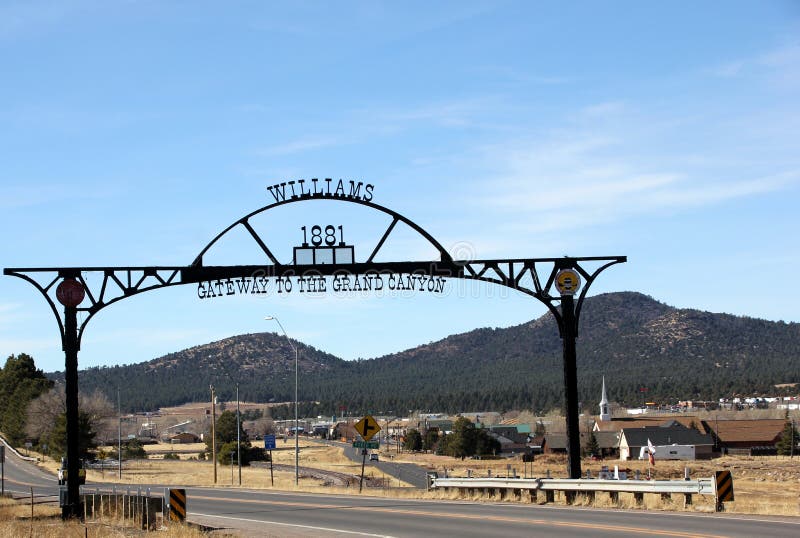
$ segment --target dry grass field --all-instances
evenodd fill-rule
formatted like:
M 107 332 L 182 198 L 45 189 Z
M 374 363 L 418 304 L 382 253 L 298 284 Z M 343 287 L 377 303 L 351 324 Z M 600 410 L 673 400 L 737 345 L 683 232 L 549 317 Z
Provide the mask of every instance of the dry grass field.
M 726 457 L 717 460 L 680 462 L 657 461 L 651 470 L 655 479 L 682 479 L 687 465 L 692 478 L 711 477 L 716 470 L 731 470 L 734 477 L 735 502 L 726 503 L 726 511 L 731 513 L 800 516 L 800 459 L 765 457 L 760 458 Z M 52 505 L 34 505 L 33 520 L 29 503 L 0 499 L 0 536 L 13 538 L 34 536 L 46 538 L 93 536 L 101 538 L 139 536 L 147 533 L 118 521 L 94 521 L 63 524 L 60 520 L 60 510 Z M 117 470 L 89 470 L 87 479 L 91 482 L 118 483 L 122 485 L 159 484 L 191 486 L 213 485 L 213 465 L 207 461 L 189 460 L 203 449 L 203 445 L 182 445 L 186 450 L 181 460 L 165 460 L 160 457 L 170 445 L 150 445 L 147 450 L 158 455 L 150 459 L 126 463 L 121 480 L 117 478 Z M 414 463 L 451 476 L 466 476 L 468 471 L 474 476 L 505 476 L 510 470 L 518 476 L 545 476 L 549 470 L 553 477 L 565 476 L 566 462 L 564 456 L 539 456 L 533 464 L 525 464 L 518 458 L 494 460 L 461 460 L 428 454 L 397 453 L 384 451 L 381 459 Z M 245 467 L 242 471 L 242 487 L 358 495 L 358 487 L 334 485 L 320 477 L 301 474 L 300 487 L 294 485 L 294 448 L 291 441 L 273 452 L 275 464 L 281 466 L 275 470 L 272 484 L 268 467 Z M 341 449 L 318 442 L 302 440 L 300 444 L 300 466 L 353 475 L 360 474 L 360 465 L 347 459 Z M 714 510 L 713 497 L 695 496 L 693 506 L 683 506 L 683 496 L 665 500 L 656 495 L 645 495 L 643 506 L 636 506 L 632 495 L 620 494 L 618 508 L 710 512 Z M 382 488 L 365 488 L 361 495 L 452 500 L 465 498 L 457 492 L 421 491 L 388 479 Z M 647 462 L 594 461 L 584 460 L 581 467 L 596 476 L 604 464 L 613 469 L 614 465 L 631 473 L 639 470 L 644 477 L 648 470 Z M 173 524 L 157 532 L 166 538 L 197 538 L 210 535 L 195 528 Z M 237 468 L 217 466 L 217 487 L 238 487 Z M 469 500 L 480 502 L 531 503 L 527 495 L 518 500 L 508 497 L 504 500 L 489 499 L 476 492 Z M 575 504 L 612 507 L 608 495 L 599 495 L 591 502 L 579 495 Z M 41 464 L 54 472 L 57 466 L 56 462 L 46 461 Z M 376 468 L 367 466 L 367 473 L 377 473 Z M 216 531 L 212 536 L 228 536 L 224 532 Z M 556 502 L 564 502 L 562 495 L 556 495 Z
M 215 484 L 213 464 L 209 461 L 200 461 L 195 459 L 205 447 L 203 443 L 172 446 L 164 443 L 144 446 L 149 455 L 148 459 L 125 461 L 122 479 L 118 478 L 118 469 L 87 470 L 87 481 L 128 485 L 136 485 L 157 483 L 178 486 L 211 486 Z M 250 488 L 271 488 L 289 490 L 295 489 L 294 476 L 294 445 L 290 439 L 286 444 L 280 442 L 277 450 L 272 451 L 275 467 L 271 478 L 268 462 L 242 468 L 242 486 Z M 301 468 L 319 469 L 352 476 L 360 476 L 361 466 L 346 457 L 341 449 L 301 438 L 299 464 Z M 238 487 L 238 468 L 218 464 L 216 486 Z M 301 473 L 300 488 L 305 491 L 332 491 L 327 479 Z M 378 472 L 374 467 L 366 466 L 365 476 L 369 478 L 379 478 L 393 488 L 408 488 L 409 485 Z M 55 474 L 59 466 L 58 462 L 40 456 L 40 465 Z M 164 460 L 163 455 L 173 450 L 179 455 L 180 460 Z M 336 489 L 342 492 L 352 492 L 348 485 Z
M 87 522 L 83 523 L 75 522 L 65 523 L 61 520 L 59 507 L 51 505 L 35 505 L 32 518 L 30 505 L 22 501 L 16 501 L 6 498 L 0 498 L 0 535 L 4 538 L 81 538 L 88 536 L 99 538 L 115 538 L 143 536 L 147 533 L 120 521 Z M 166 538 L 197 538 L 210 536 L 196 528 L 172 523 L 169 527 L 159 530 L 159 536 Z M 222 537 L 225 533 L 212 533 L 212 535 Z
M 657 461 L 651 471 L 654 479 L 683 479 L 685 466 L 689 468 L 691 478 L 710 478 L 718 470 L 731 470 L 734 478 L 735 501 L 726 505 L 726 511 L 745 514 L 800 515 L 800 458 L 776 457 L 730 457 L 685 462 L 675 461 Z M 183 451 L 180 460 L 162 460 L 162 454 L 170 449 L 170 445 L 147 445 L 148 452 L 156 454 L 151 459 L 126 462 L 122 479 L 118 479 L 116 470 L 89 470 L 88 481 L 135 485 L 155 483 L 188 486 L 209 486 L 214 484 L 212 463 L 208 461 L 189 460 L 202 450 L 204 445 L 179 445 Z M 493 476 L 506 476 L 510 468 L 519 476 L 542 477 L 550 471 L 552 477 L 564 477 L 566 472 L 565 456 L 538 456 L 533 464 L 525 464 L 518 458 L 491 460 L 461 460 L 429 454 L 400 453 L 383 451 L 381 459 L 414 463 L 443 474 L 445 469 L 450 476 L 467 476 L 468 469 L 475 476 L 487 476 L 490 469 Z M 273 486 L 268 466 L 243 467 L 242 472 L 242 487 L 294 490 L 294 448 L 290 439 L 285 445 L 281 442 L 273 454 L 275 466 Z M 356 476 L 360 475 L 360 464 L 347 459 L 341 449 L 301 438 L 300 466 Z M 384 477 L 375 467 L 367 466 L 366 474 L 375 478 L 385 478 L 385 488 L 364 488 L 363 495 L 439 498 L 454 498 L 457 494 L 420 491 L 389 477 Z M 628 470 L 631 475 L 638 469 L 644 478 L 648 471 L 647 461 L 621 461 L 609 459 L 605 461 L 582 461 L 582 469 L 597 477 L 602 465 Z M 323 478 L 301 474 L 300 491 L 357 494 L 358 488 L 333 484 Z M 216 485 L 223 487 L 238 487 L 238 469 L 218 464 Z M 652 509 L 683 510 L 683 497 L 666 502 L 654 495 L 645 497 L 645 507 Z M 693 506 L 687 509 L 699 511 L 713 510 L 713 497 L 695 496 Z M 619 497 L 622 507 L 635 505 L 624 494 Z M 58 464 L 51 461 L 41 463 L 55 473 Z M 598 494 L 595 504 L 603 507 L 606 496 Z

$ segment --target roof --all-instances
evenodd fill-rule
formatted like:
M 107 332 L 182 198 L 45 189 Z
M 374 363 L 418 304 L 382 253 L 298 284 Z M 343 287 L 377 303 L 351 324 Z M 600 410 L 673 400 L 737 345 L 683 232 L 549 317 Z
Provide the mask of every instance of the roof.
M 595 423 L 597 431 L 618 431 L 624 428 L 636 428 L 668 425 L 676 422 L 689 429 L 692 423 L 698 428 L 702 428 L 704 423 L 696 417 L 691 415 L 661 415 L 662 416 L 628 418 L 624 417 L 613 418 L 609 421 L 598 421 Z
M 647 446 L 648 440 L 654 445 L 671 445 L 673 444 L 698 446 L 703 445 L 713 445 L 714 441 L 711 435 L 701 433 L 696 430 L 680 426 L 674 427 L 649 426 L 637 428 L 623 428 L 621 432 L 620 443 L 624 440 L 628 447 Z
M 618 432 L 594 432 L 599 448 L 605 449 L 612 448 L 617 448 L 619 444 L 620 433 Z
M 785 419 L 759 419 L 754 420 L 714 420 L 704 421 L 707 430 L 715 433 L 722 443 L 737 442 L 748 442 L 761 443 L 767 445 L 774 444 L 783 431 L 786 422 Z
M 619 432 L 594 432 L 599 448 L 604 449 L 617 448 L 619 441 Z M 556 433 L 554 434 L 548 434 L 544 436 L 545 443 L 550 450 L 566 449 L 567 435 Z M 589 437 L 585 432 L 581 432 L 580 437 L 581 446 L 587 446 Z M 537 437 L 533 439 L 533 442 L 540 438 Z
M 519 431 L 519 426 L 507 425 L 499 425 L 485 426 L 481 424 L 477 428 L 484 428 L 493 434 L 505 437 L 516 443 L 525 443 L 530 436 L 530 431 L 524 432 Z
M 200 438 L 196 434 L 189 432 L 180 432 L 170 436 L 170 438 Z

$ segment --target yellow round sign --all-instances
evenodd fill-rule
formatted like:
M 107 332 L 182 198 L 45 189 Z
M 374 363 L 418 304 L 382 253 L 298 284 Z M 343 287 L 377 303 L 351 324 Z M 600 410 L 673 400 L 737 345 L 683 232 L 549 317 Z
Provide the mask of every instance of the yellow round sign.
M 577 292 L 581 285 L 580 275 L 574 269 L 563 269 L 556 274 L 555 285 L 561 295 L 573 295 Z

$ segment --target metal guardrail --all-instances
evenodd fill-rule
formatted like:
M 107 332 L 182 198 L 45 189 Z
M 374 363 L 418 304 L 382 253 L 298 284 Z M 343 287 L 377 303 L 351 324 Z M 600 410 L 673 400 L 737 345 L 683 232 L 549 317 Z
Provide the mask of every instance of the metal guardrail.
M 592 492 L 592 491 L 667 494 L 688 494 L 715 495 L 715 484 L 713 478 L 683 481 L 580 479 L 539 478 L 535 479 L 517 478 L 432 478 L 431 488 L 504 489 L 519 489 L 526 490 Z
M 556 490 L 563 492 L 566 504 L 574 503 L 575 495 L 579 493 L 593 499 L 597 492 L 608 493 L 614 503 L 619 503 L 619 493 L 632 493 L 637 504 L 643 504 L 644 493 L 658 494 L 667 499 L 673 494 L 684 494 L 684 506 L 692 505 L 692 495 L 702 495 L 713 496 L 716 511 L 724 511 L 724 501 L 733 500 L 731 480 L 729 497 L 720 496 L 718 484 L 716 478 L 704 478 L 692 480 L 625 480 L 599 479 L 517 478 L 439 478 L 433 473 L 429 473 L 429 488 L 447 490 L 451 488 L 465 490 L 469 493 L 480 490 L 493 497 L 496 491 L 502 500 L 509 492 L 521 499 L 523 491 L 528 491 L 531 500 L 538 502 L 540 492 L 544 493 L 544 503 L 554 502 Z
M 0 444 L 4 445 L 20 459 L 31 462 L 35 462 L 39 460 L 36 457 L 24 456 L 19 452 L 0 434 Z

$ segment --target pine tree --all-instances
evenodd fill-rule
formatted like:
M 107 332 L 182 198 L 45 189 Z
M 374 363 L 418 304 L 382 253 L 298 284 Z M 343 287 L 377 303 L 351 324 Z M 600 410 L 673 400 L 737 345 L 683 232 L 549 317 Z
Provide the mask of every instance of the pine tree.
M 800 437 L 797 430 L 794 426 L 793 421 L 787 419 L 779 441 L 776 445 L 778 455 L 794 455 L 793 445 L 796 447 Z
M 411 429 L 405 434 L 404 444 L 403 446 L 405 450 L 416 452 L 422 449 L 422 437 L 419 431 L 415 429 Z
M 17 356 L 9 356 L 4 367 L 0 372 L 0 400 L 3 404 L 0 408 L 0 428 L 12 444 L 19 445 L 25 438 L 25 428 L 27 416 L 27 409 L 30 402 L 53 386 L 53 382 L 48 379 L 41 370 L 36 368 L 33 357 L 22 353 Z
M 590 431 L 588 438 L 587 447 L 586 446 L 587 455 L 600 455 L 600 448 L 596 437 L 594 431 Z

